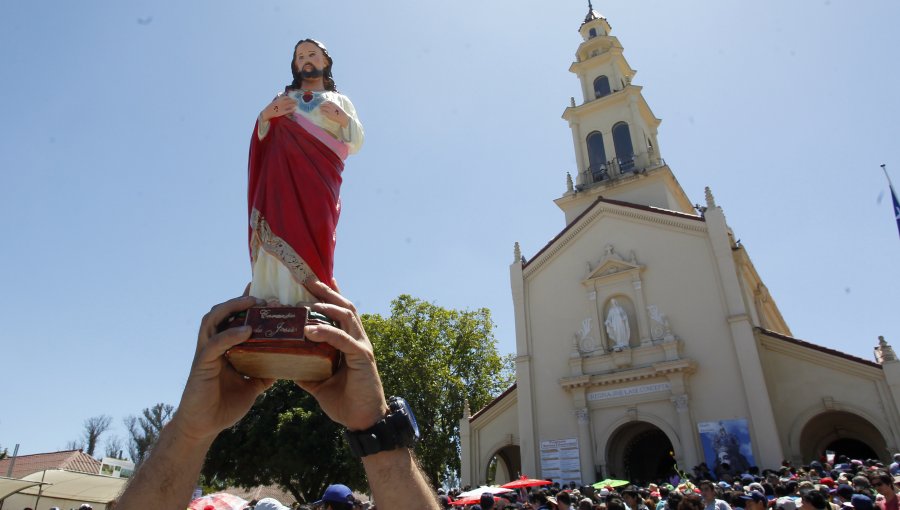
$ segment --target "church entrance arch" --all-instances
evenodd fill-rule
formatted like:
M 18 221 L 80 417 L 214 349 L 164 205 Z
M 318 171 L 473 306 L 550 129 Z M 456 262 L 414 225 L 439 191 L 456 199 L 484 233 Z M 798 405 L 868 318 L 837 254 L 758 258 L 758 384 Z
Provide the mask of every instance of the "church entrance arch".
M 803 428 L 800 437 L 800 452 L 804 461 L 818 460 L 826 450 L 834 451 L 837 456 L 846 455 L 852 459 L 885 458 L 888 452 L 886 442 L 876 427 L 867 420 L 853 413 L 844 411 L 828 411 L 815 416 Z
M 626 479 L 644 486 L 648 483 L 666 479 L 672 474 L 675 462 L 672 454 L 673 446 L 667 435 L 659 428 L 649 422 L 635 421 L 621 426 L 609 437 L 606 455 L 609 477 Z
M 507 445 L 499 450 L 491 457 L 486 470 L 486 481 L 488 485 L 499 484 L 503 484 L 516 479 L 521 471 L 521 458 L 519 446 L 514 445 Z

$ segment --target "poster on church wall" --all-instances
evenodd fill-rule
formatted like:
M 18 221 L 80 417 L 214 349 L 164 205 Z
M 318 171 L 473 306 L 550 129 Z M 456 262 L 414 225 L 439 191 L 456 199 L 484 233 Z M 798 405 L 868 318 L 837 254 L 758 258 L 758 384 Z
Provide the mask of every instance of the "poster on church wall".
M 566 483 L 571 481 L 581 484 L 580 455 L 577 437 L 569 439 L 551 440 L 540 441 L 541 479 L 549 479 L 555 482 Z
M 733 419 L 698 423 L 699 433 L 706 463 L 712 473 L 718 477 L 721 473 L 744 473 L 750 467 L 755 465 L 752 450 L 748 424 L 747 419 Z

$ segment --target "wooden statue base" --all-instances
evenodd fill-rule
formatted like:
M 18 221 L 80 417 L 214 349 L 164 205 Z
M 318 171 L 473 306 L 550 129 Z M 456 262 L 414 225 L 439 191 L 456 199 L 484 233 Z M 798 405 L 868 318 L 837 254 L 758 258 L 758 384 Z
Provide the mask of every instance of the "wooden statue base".
M 331 377 L 342 361 L 341 353 L 328 344 L 304 339 L 304 327 L 308 324 L 334 324 L 323 315 L 310 311 L 307 306 L 291 307 L 254 307 L 230 317 L 220 326 L 220 330 L 235 326 L 249 325 L 254 329 L 250 339 L 228 350 L 225 356 L 238 372 L 249 377 L 303 381 L 320 381 Z

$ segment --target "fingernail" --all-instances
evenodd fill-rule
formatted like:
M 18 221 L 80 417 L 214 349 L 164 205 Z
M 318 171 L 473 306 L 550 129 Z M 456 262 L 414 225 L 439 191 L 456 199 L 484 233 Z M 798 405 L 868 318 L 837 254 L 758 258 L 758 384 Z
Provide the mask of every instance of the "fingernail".
M 263 299 L 259 298 L 255 298 L 255 303 L 258 305 L 265 305 L 266 303 L 267 302 Z
M 248 333 L 252 331 L 252 327 L 248 325 L 242 325 L 237 328 L 237 330 L 241 333 Z
M 305 330 L 305 334 L 308 336 L 317 336 L 320 331 L 318 327 L 316 326 L 306 326 Z

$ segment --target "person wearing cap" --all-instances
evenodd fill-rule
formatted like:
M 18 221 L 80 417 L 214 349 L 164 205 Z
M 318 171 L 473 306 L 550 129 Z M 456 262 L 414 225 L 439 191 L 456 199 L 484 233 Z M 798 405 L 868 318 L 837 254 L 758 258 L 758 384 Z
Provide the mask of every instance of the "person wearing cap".
M 225 357 L 226 351 L 248 339 L 252 333 L 249 327 L 219 328 L 231 316 L 265 303 L 251 296 L 242 296 L 214 306 L 201 322 L 194 358 L 177 411 L 161 432 L 151 454 L 130 479 L 117 504 L 117 510 L 158 509 L 182 510 L 187 507 L 206 455 L 213 441 L 221 431 L 233 425 L 247 413 L 259 395 L 273 384 L 274 380 L 246 378 L 233 369 Z M 349 436 L 356 437 L 363 431 L 369 432 L 377 424 L 391 429 L 405 414 L 394 408 L 395 399 L 386 399 L 376 364 L 372 345 L 363 329 L 360 317 L 353 304 L 325 283 L 312 281 L 306 286 L 319 302 L 311 306 L 311 310 L 323 314 L 340 326 L 322 325 L 306 325 L 304 332 L 306 340 L 328 344 L 341 352 L 344 362 L 332 377 L 320 382 L 297 382 L 299 386 L 313 396 L 328 417 L 348 430 Z M 363 452 L 362 463 L 373 497 L 380 510 L 408 508 L 410 500 L 416 502 L 417 508 L 438 510 L 437 498 L 417 464 L 410 447 L 405 441 L 383 441 L 373 432 L 378 445 Z M 414 420 L 406 420 L 413 429 Z
M 739 499 L 743 500 L 745 510 L 765 510 L 767 505 L 767 499 L 765 494 L 759 491 L 753 490 L 746 494 L 739 496 Z
M 313 503 L 313 506 L 321 507 L 324 510 L 352 510 L 356 500 L 353 495 L 351 489 L 345 485 L 341 484 L 333 484 L 328 486 L 319 500 Z
M 898 504 L 898 497 L 893 478 L 889 473 L 882 471 L 871 474 L 869 479 L 873 488 L 885 498 L 884 506 L 884 510 L 900 510 L 900 504 Z
M 699 486 L 705 510 L 732 510 L 729 504 L 723 500 L 717 498 L 716 486 L 712 481 L 704 480 L 699 483 Z
M 775 502 L 775 510 L 797 510 L 797 506 L 795 498 L 788 496 L 782 496 L 784 497 L 777 498 Z
M 854 494 L 851 499 L 851 505 L 854 510 L 874 510 L 874 503 L 872 498 L 864 494 Z

